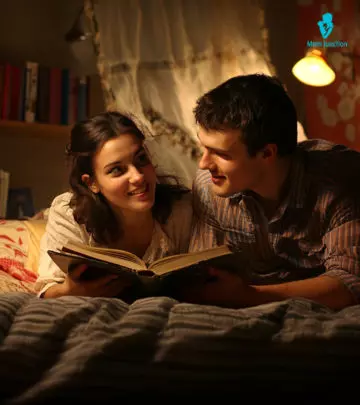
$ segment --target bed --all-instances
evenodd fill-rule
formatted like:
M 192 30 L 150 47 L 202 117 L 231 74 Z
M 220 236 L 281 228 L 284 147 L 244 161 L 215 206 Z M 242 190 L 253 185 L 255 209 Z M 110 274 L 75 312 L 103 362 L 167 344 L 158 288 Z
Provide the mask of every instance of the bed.
M 0 395 L 1 403 L 18 404 L 53 404 L 67 400 L 94 403 L 111 400 L 115 401 L 149 399 L 178 401 L 187 399 L 214 400 L 219 396 L 222 401 L 234 395 L 251 395 L 251 401 L 257 403 L 261 398 L 287 403 L 302 399 L 310 403 L 320 403 L 339 398 L 344 400 L 357 390 L 360 354 L 360 304 L 336 312 L 308 300 L 296 299 L 238 310 L 181 303 L 167 297 L 153 297 L 141 299 L 129 305 L 119 299 L 72 297 L 43 300 L 36 297 L 33 287 L 36 276 L 39 244 L 47 219 L 23 221 L 3 221 L 0 225 Z

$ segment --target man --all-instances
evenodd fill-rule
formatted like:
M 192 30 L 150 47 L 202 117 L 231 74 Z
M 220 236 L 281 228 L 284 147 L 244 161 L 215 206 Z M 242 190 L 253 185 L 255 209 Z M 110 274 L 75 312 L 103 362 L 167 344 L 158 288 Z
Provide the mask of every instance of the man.
M 194 182 L 194 205 L 196 220 L 190 251 L 199 250 L 226 243 L 241 251 L 248 259 L 247 264 L 239 263 L 238 274 L 220 269 L 211 269 L 212 281 L 187 290 L 184 298 L 190 301 L 232 307 L 250 306 L 297 297 L 310 299 L 335 309 L 339 309 L 358 303 L 360 296 L 360 210 L 358 187 L 360 189 L 360 153 L 325 141 L 311 140 L 297 144 L 297 118 L 294 106 L 280 82 L 275 78 L 263 75 L 246 75 L 233 78 L 213 89 L 199 99 L 194 112 L 199 129 L 198 136 L 204 151 L 199 164 L 200 170 Z

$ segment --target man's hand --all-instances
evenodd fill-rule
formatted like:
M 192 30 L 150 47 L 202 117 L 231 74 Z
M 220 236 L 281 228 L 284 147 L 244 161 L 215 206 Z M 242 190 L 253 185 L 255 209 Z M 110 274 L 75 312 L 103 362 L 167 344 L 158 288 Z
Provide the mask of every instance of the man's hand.
M 87 265 L 79 265 L 67 275 L 63 283 L 49 288 L 44 294 L 44 298 L 52 298 L 71 295 L 72 296 L 110 297 L 119 296 L 131 283 L 127 280 L 125 280 L 117 275 L 106 273 L 98 278 L 90 280 L 84 280 L 82 276 L 87 269 Z
M 242 278 L 238 275 L 222 269 L 208 268 L 209 279 L 206 282 L 188 286 L 182 290 L 182 299 L 187 302 L 201 304 L 214 305 L 231 308 L 239 308 L 247 305 L 249 294 L 253 293 L 252 287 L 246 284 Z
M 224 270 L 211 268 L 209 271 L 209 281 L 202 284 L 191 285 L 182 290 L 182 299 L 187 302 L 202 304 L 221 306 L 231 308 L 239 308 L 249 306 L 254 306 L 278 301 L 282 301 L 291 298 L 303 298 L 312 300 L 336 310 L 356 304 L 355 298 L 346 286 L 338 279 L 334 277 L 330 277 L 325 274 L 316 277 L 307 279 L 270 285 L 249 285 L 237 275 Z

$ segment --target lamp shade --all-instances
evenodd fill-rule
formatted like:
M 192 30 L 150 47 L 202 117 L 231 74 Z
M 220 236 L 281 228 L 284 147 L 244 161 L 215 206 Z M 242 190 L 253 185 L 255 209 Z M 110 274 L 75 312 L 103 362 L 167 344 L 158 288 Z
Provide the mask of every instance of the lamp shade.
M 322 87 L 331 84 L 335 79 L 335 73 L 327 63 L 322 55 L 321 51 L 316 50 L 312 50 L 307 52 L 306 56 L 297 62 L 292 68 L 292 72 L 297 79 L 303 83 L 308 85 Z

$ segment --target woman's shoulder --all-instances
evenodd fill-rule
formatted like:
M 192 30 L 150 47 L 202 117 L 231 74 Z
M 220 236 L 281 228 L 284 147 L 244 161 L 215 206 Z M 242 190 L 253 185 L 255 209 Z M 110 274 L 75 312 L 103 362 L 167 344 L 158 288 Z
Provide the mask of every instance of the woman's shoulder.
M 70 192 L 65 192 L 60 194 L 53 198 L 53 199 L 50 206 L 50 211 L 57 210 L 66 211 L 71 208 L 70 207 L 70 202 L 72 197 L 72 193 Z
M 64 193 L 57 195 L 52 201 L 49 212 L 49 217 L 52 216 L 64 216 L 68 217 L 69 215 L 72 219 L 73 210 L 70 206 L 70 202 L 72 197 L 72 193 L 70 192 L 64 192 Z
M 90 236 L 87 232 L 84 226 L 79 224 L 75 221 L 73 208 L 70 206 L 70 202 L 73 195 L 71 192 L 65 192 L 55 197 L 52 202 L 49 212 L 47 227 L 47 229 L 53 233 L 57 232 L 59 236 L 62 236 L 64 240 L 73 240 L 84 243 L 89 243 L 90 239 Z
M 58 206 L 69 205 L 72 195 L 72 193 L 70 192 L 64 192 L 64 193 L 57 195 L 52 201 L 51 206 Z

